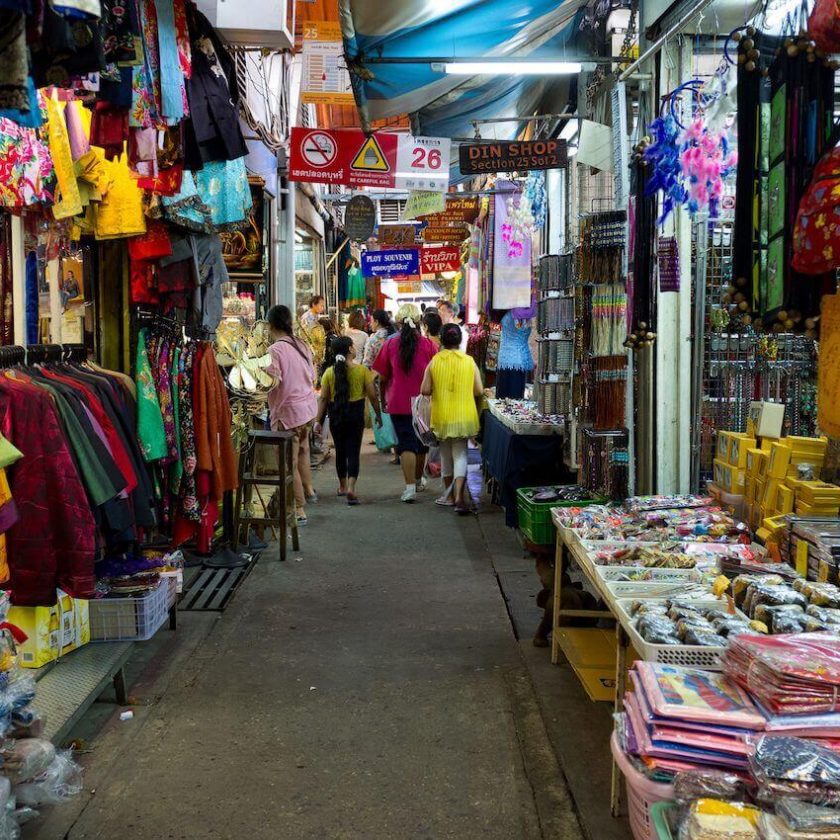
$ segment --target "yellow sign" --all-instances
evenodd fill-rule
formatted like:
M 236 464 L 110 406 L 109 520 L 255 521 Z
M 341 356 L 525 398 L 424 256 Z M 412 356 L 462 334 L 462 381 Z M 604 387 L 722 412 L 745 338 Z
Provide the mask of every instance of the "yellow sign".
M 422 281 L 398 281 L 397 286 L 398 294 L 415 294 L 422 291 Z
M 389 172 L 390 166 L 375 137 L 372 134 L 364 143 L 351 164 L 351 168 L 357 170 L 380 172 Z
M 314 103 L 336 105 L 353 104 L 354 100 L 349 73 L 347 68 L 340 26 L 339 22 L 320 21 L 303 24 L 303 41 L 302 50 L 303 70 L 301 86 L 301 100 L 307 104 Z

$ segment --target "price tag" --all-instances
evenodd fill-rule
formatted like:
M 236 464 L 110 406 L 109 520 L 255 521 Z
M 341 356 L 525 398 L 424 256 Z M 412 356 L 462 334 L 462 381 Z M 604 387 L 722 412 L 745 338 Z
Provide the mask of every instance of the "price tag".
M 808 564 L 809 544 L 804 540 L 800 539 L 797 544 L 796 559 L 796 570 L 798 574 L 804 578 L 807 578 L 808 568 Z
M 401 135 L 398 143 L 395 187 L 401 189 L 446 191 L 449 185 L 451 142 L 448 138 L 426 137 L 415 137 Z

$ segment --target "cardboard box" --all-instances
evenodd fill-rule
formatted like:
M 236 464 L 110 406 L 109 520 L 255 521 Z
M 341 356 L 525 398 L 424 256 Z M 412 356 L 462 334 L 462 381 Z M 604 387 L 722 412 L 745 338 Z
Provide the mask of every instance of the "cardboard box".
M 756 436 L 764 438 L 781 438 L 785 411 L 785 404 L 762 401 L 755 401 L 750 404 L 748 419 L 748 429 Z
M 714 482 L 719 488 L 727 493 L 739 495 L 743 495 L 746 477 L 746 473 L 744 469 L 740 469 L 720 459 L 715 459 L 713 465 Z
M 786 477 L 787 471 L 792 453 L 791 448 L 783 443 L 775 443 L 771 446 L 767 470 L 767 475 L 772 478 L 782 479 Z
M 777 493 L 776 501 L 777 509 L 780 514 L 787 514 L 793 512 L 794 500 L 794 491 L 789 487 L 783 484 L 779 486 Z
M 615 698 L 616 679 L 616 641 L 615 632 L 597 628 L 560 627 L 558 630 L 560 646 L 591 700 L 613 702 Z M 628 655 L 628 668 L 632 660 Z
M 9 609 L 8 621 L 21 629 L 28 636 L 27 641 L 17 646 L 19 664 L 25 668 L 40 668 L 90 641 L 90 630 L 88 601 L 76 600 L 59 589 L 57 603 L 51 607 L 26 607 L 14 606 Z
M 729 454 L 729 463 L 739 469 L 745 469 L 747 465 L 747 460 L 748 452 L 756 447 L 756 439 L 753 437 L 744 437 L 742 438 L 734 438 L 730 441 Z
M 747 450 L 746 463 L 746 471 L 749 476 L 757 477 L 763 473 L 766 468 L 766 464 L 768 459 L 768 454 L 759 448 L 752 448 Z

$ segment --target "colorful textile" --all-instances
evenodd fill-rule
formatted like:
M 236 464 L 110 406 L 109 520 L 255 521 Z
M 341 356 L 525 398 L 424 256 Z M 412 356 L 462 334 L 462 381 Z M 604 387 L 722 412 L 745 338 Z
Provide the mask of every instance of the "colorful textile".
M 95 208 L 95 235 L 98 240 L 130 237 L 146 233 L 146 220 L 143 210 L 143 194 L 132 177 L 127 164 L 127 159 L 124 154 L 120 159 L 109 164 L 112 180 L 111 186 L 106 196 Z
M 365 306 L 366 301 L 366 292 L 365 281 L 360 268 L 354 265 L 347 273 L 347 294 L 346 307 L 348 308 Z
M 508 199 L 515 195 L 514 190 L 508 186 L 509 182 L 500 182 L 497 193 L 494 197 L 495 215 L 495 228 L 493 266 L 493 285 L 492 308 L 506 310 L 530 305 L 532 272 L 531 267 L 531 241 L 528 236 L 517 242 L 508 242 L 512 225 L 508 215 Z
M 51 203 L 56 187 L 55 171 L 48 147 L 42 142 L 34 129 L 22 127 L 8 119 L 0 118 L 0 206 L 11 209 L 17 209 L 41 203 Z
M 45 98 L 48 118 L 48 127 L 49 149 L 57 180 L 57 189 L 55 195 L 55 201 L 52 208 L 53 216 L 58 220 L 79 214 L 82 210 L 82 204 L 74 169 L 66 123 L 58 103 L 51 98 Z
M 21 12 L 0 9 L 0 108 L 28 112 L 31 108 L 29 85 L 26 33 L 26 18 Z
M 529 343 L 531 328 L 530 322 L 518 323 L 511 312 L 506 312 L 501 321 L 501 339 L 496 370 L 515 370 L 531 372 L 534 368 L 534 362 Z
M 147 330 L 141 329 L 138 334 L 135 369 L 135 375 L 138 391 L 137 418 L 137 436 L 140 443 L 142 453 L 146 461 L 160 460 L 166 456 L 167 448 L 163 419 L 150 363 L 146 348 Z
M 431 428 L 439 440 L 469 438 L 477 434 L 479 430 L 479 420 L 474 391 L 477 368 L 473 359 L 461 351 L 444 349 L 437 353 L 428 365 L 432 384 L 431 413 Z
M 385 328 L 380 328 L 368 337 L 365 345 L 362 363 L 367 367 L 372 367 L 384 343 L 389 336 L 389 332 Z
M 188 107 L 176 36 L 176 27 L 173 0 L 154 0 L 155 6 L 158 35 L 160 82 L 160 114 L 170 125 L 179 122 L 186 114 Z
M 227 161 L 217 161 L 205 163 L 204 167 L 195 174 L 196 187 L 203 203 L 210 209 L 212 225 L 217 229 L 235 228 L 246 225 L 252 205 L 252 200 L 244 157 Z
M 195 347 L 189 343 L 184 349 L 179 360 L 179 372 L 178 381 L 180 412 L 179 419 L 182 463 L 183 467 L 179 491 L 180 512 L 188 521 L 197 522 L 201 519 L 198 507 L 195 474 L 197 463 L 193 407 L 193 363 L 195 356 Z

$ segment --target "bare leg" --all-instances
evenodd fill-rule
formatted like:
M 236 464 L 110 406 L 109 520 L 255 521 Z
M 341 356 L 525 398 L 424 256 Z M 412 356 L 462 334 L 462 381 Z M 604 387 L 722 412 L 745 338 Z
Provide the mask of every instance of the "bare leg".
M 346 481 L 347 492 L 352 495 L 355 494 L 357 478 L 355 477 L 348 477 Z
M 416 457 L 414 480 L 419 481 L 423 476 L 425 468 L 425 461 L 426 457 L 425 453 L 418 453 Z
M 414 484 L 416 480 L 417 457 L 414 452 L 404 451 L 400 456 L 400 461 L 406 485 Z
M 454 479 L 454 500 L 456 504 L 465 504 L 464 494 L 466 481 L 465 477 L 459 477 Z
M 310 457 L 309 427 L 308 425 L 298 432 L 298 471 L 303 490 L 307 496 L 312 496 L 315 492 L 313 487 Z

